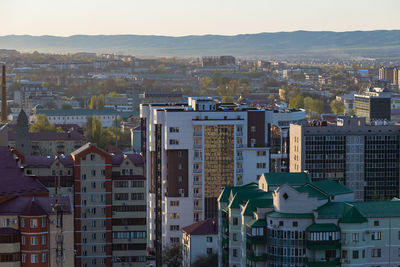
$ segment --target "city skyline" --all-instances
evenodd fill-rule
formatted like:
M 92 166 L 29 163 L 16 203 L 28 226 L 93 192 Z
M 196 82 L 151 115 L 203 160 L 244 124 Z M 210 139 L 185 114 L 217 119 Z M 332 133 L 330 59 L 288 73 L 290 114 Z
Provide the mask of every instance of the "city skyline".
M 15 1 L 5 0 L 2 7 L 5 12 L 4 21 L 7 21 L 7 27 L 0 28 L 0 35 L 45 35 L 68 36 L 78 34 L 86 34 L 90 35 L 105 34 L 109 35 L 120 34 L 156 35 L 176 36 L 216 34 L 217 35 L 232 35 L 250 33 L 292 31 L 300 30 L 319 31 L 387 30 L 400 29 L 400 23 L 396 18 L 396 11 L 400 6 L 400 2 L 393 0 L 379 1 L 326 1 L 322 3 L 314 0 L 294 1 L 288 1 L 284 6 L 277 2 L 253 0 L 245 3 L 240 1 L 222 1 L 214 2 L 207 0 L 200 3 L 190 3 L 180 0 L 143 2 L 120 0 L 111 4 L 107 1 L 81 1 L 73 0 L 64 5 L 48 0 L 35 1 L 19 0 Z

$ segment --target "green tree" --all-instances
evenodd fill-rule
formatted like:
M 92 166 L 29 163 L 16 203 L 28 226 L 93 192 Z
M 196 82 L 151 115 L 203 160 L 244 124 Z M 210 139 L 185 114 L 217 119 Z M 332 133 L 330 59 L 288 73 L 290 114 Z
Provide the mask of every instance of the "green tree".
M 343 103 L 339 101 L 335 100 L 334 100 L 330 102 L 330 107 L 333 113 L 335 113 L 337 115 L 343 114 L 345 109 L 345 107 Z
M 49 122 L 47 116 L 43 114 L 40 114 L 36 115 L 36 121 L 35 123 L 30 125 L 29 130 L 29 131 L 34 133 L 47 132 L 63 132 L 61 128 L 57 127 L 56 129 L 55 124 Z
M 296 95 L 298 96 L 294 96 L 290 98 L 289 103 L 289 108 L 304 108 L 304 97 L 301 95 Z
M 179 244 L 173 244 L 175 245 L 170 245 L 163 248 L 163 253 L 162 258 L 163 266 L 164 264 L 168 267 L 178 267 L 182 266 L 182 259 L 183 261 L 182 252 L 182 246 Z
M 213 254 L 210 256 L 199 256 L 193 264 L 192 267 L 205 267 L 218 266 L 218 254 Z
M 91 97 L 89 105 L 89 109 L 103 109 L 105 104 L 105 99 L 103 94 L 99 94 L 101 95 L 95 95 Z

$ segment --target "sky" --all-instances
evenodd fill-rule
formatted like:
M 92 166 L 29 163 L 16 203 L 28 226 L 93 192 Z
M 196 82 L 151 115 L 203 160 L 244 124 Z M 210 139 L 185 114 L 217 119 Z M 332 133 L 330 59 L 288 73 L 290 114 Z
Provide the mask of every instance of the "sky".
M 400 7 L 400 0 L 225 0 L 74 0 L 1 0 L 1 17 L 3 24 L 0 28 L 0 35 L 16 34 L 68 36 L 78 34 L 103 35 L 117 34 L 163 35 L 174 36 L 215 34 L 230 35 L 249 33 L 271 32 L 305 30 L 318 31 L 338 31 L 394 29 L 400 29 L 400 19 L 398 19 Z

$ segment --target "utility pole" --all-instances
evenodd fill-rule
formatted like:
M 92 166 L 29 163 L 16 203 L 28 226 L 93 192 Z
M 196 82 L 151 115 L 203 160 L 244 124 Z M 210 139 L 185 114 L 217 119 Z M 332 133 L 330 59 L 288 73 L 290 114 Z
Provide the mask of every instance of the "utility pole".
M 60 173 L 60 160 L 59 155 L 56 156 L 57 164 L 57 175 L 55 178 L 57 179 L 56 196 L 56 201 L 55 206 L 57 221 L 56 228 L 57 226 L 56 241 L 56 266 L 59 267 L 63 267 L 64 255 L 64 245 L 63 240 L 64 242 L 63 227 L 63 213 L 61 199 L 61 183 L 60 178 L 61 180 Z

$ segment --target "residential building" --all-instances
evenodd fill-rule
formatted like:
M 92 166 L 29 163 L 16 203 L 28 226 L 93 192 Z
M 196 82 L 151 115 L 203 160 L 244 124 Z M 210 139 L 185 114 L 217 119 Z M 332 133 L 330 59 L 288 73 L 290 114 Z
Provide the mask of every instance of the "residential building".
M 57 158 L 48 156 L 26 156 L 22 165 L 26 175 L 34 176 L 39 181 L 47 187 L 51 194 L 55 193 L 56 180 L 60 175 L 61 194 L 74 194 L 74 206 L 75 248 L 76 252 L 75 265 L 80 266 L 122 266 L 126 265 L 145 266 L 146 262 L 146 238 L 147 234 L 146 225 L 146 182 L 143 169 L 144 160 L 139 154 L 113 155 L 102 150 L 90 143 L 88 143 L 68 155 Z
M 182 102 L 183 98 L 183 96 L 181 92 L 175 92 L 167 91 L 169 92 L 157 91 L 145 91 L 144 93 L 140 94 L 139 95 L 139 99 L 140 99 L 142 103 L 178 103 Z
M 351 93 L 338 96 L 336 96 L 336 100 L 343 103 L 345 108 L 345 114 L 348 114 L 350 110 L 353 110 L 354 108 L 354 97 L 355 93 Z
M 29 104 L 29 99 L 33 97 L 49 97 L 53 96 L 53 94 L 52 90 L 48 88 L 42 87 L 43 82 L 26 81 L 24 80 L 20 82 L 22 83 L 22 87 L 14 92 L 14 102 L 27 108 Z
M 37 109 L 34 115 L 32 116 L 31 121 L 36 121 L 36 114 L 43 114 L 47 116 L 49 122 L 56 124 L 76 124 L 80 126 L 85 126 L 88 118 L 90 117 L 94 117 L 98 118 L 101 122 L 103 127 L 110 127 L 114 125 L 115 120 L 121 118 L 126 118 L 135 114 L 131 112 L 120 112 L 116 110 L 112 109 L 102 109 L 98 110 L 84 109 L 62 110 L 51 110 Z
M 49 191 L 40 182 L 33 178 L 25 175 L 19 163 L 25 158 L 18 151 L 2 146 L 0 149 L 0 181 L 2 185 L 0 191 L 0 252 L 1 250 L 0 263 L 1 266 L 50 266 L 50 262 L 54 263 L 56 256 L 57 241 L 56 236 L 61 230 L 63 239 L 63 266 L 74 267 L 74 230 L 72 200 L 72 195 L 64 195 L 59 198 L 49 196 Z M 62 220 L 57 220 L 58 216 L 54 213 L 55 203 L 60 203 L 60 209 L 62 212 Z
M 318 181 L 328 179 L 338 179 L 354 191 L 356 200 L 389 199 L 399 196 L 400 154 L 400 127 L 395 125 L 375 125 L 366 123 L 365 118 L 355 117 L 339 117 L 336 124 L 330 124 L 290 125 L 290 172 L 308 171 L 313 181 Z
M 107 109 L 114 109 L 118 111 L 133 111 L 134 107 L 133 106 L 133 99 L 126 94 L 119 94 L 121 95 L 113 96 L 106 96 L 105 99 L 105 103 L 104 107 Z
M 354 106 L 355 114 L 358 116 L 367 118 L 367 121 L 378 120 L 391 120 L 391 94 L 386 87 L 371 87 L 360 94 L 354 94 Z
M 181 229 L 183 234 L 182 239 L 182 252 L 183 256 L 182 265 L 184 267 L 189 267 L 193 265 L 199 257 L 211 257 L 218 254 L 218 223 L 217 219 L 206 219 L 208 220 L 201 221 L 185 227 Z M 175 230 L 176 226 L 171 226 L 171 231 Z
M 379 80 L 385 80 L 396 87 L 400 86 L 399 85 L 399 75 L 400 67 L 383 67 L 383 66 L 379 68 Z
M 130 129 L 131 137 L 131 145 L 132 151 L 137 152 L 135 153 L 140 153 L 141 151 L 141 130 L 140 125 L 139 125 L 135 127 Z
M 262 175 L 258 184 L 254 183 L 242 186 L 226 187 L 219 197 L 219 266 L 280 266 L 284 267 L 295 266 L 368 266 L 397 266 L 400 259 L 398 248 L 400 241 L 398 227 L 400 223 L 400 202 L 396 199 L 392 201 L 354 202 L 352 190 L 334 180 L 311 182 L 305 173 L 270 174 Z
M 155 250 L 158 263 L 161 259 L 161 247 L 171 243 L 181 243 L 181 233 L 177 231 L 170 231 L 170 225 L 177 225 L 181 228 L 198 221 L 217 217 L 217 198 L 222 187 L 243 184 L 257 180 L 260 173 L 268 172 L 270 167 L 269 162 L 270 136 L 271 124 L 280 125 L 285 125 L 300 119 L 304 120 L 304 112 L 298 117 L 288 116 L 291 111 L 281 113 L 259 108 L 245 108 L 235 104 L 221 104 L 208 97 L 189 97 L 188 104 L 157 104 L 141 105 L 142 152 L 146 158 L 146 169 L 149 189 L 148 208 L 149 227 L 148 244 L 151 250 Z
M 202 57 L 202 63 L 201 61 L 203 67 L 214 66 L 220 66 L 231 65 L 235 65 L 236 60 L 235 57 L 231 56 L 218 56 L 212 57 L 214 56 L 209 56 L 207 57 Z

